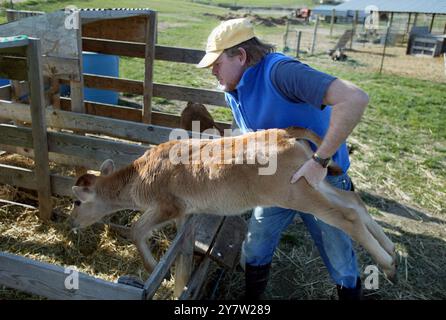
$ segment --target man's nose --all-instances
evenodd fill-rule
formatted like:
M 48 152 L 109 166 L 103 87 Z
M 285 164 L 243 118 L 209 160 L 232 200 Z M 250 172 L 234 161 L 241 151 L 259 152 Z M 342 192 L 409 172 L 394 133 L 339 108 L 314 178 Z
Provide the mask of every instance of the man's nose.
M 212 75 L 216 76 L 217 74 L 217 69 L 215 65 L 213 65 L 212 68 Z

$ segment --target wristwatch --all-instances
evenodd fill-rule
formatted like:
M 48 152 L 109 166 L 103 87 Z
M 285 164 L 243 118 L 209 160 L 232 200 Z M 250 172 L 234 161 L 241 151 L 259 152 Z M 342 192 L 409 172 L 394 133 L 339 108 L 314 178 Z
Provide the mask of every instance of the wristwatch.
M 314 153 L 312 157 L 313 160 L 319 164 L 324 168 L 327 168 L 330 162 L 331 158 L 325 158 L 325 159 L 320 157 L 317 153 Z

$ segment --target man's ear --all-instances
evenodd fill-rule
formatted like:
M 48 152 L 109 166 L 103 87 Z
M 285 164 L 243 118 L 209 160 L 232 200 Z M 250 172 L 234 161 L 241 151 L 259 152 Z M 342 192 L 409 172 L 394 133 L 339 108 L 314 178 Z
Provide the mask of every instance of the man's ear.
M 73 185 L 72 190 L 74 194 L 80 201 L 85 202 L 90 201 L 94 199 L 94 191 L 89 187 L 74 186 Z
M 115 169 L 115 168 L 113 160 L 109 159 L 106 159 L 102 164 L 100 168 L 100 175 L 103 176 L 107 176 L 113 173 Z
M 238 49 L 240 53 L 238 56 L 239 60 L 243 66 L 244 65 L 247 63 L 247 53 L 245 49 L 241 47 L 238 48 Z

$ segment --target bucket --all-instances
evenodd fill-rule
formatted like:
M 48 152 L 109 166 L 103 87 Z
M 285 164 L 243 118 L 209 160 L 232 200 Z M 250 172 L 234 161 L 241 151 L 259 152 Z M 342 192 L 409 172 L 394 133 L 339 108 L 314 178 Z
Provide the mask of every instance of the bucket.
M 116 77 L 119 77 L 119 56 L 102 54 L 91 52 L 87 52 L 83 51 L 83 73 Z M 109 90 L 88 88 L 84 87 L 84 100 L 100 103 L 111 104 L 117 104 L 118 102 L 119 92 Z M 69 86 L 63 85 L 61 88 L 61 95 L 67 96 L 70 93 Z

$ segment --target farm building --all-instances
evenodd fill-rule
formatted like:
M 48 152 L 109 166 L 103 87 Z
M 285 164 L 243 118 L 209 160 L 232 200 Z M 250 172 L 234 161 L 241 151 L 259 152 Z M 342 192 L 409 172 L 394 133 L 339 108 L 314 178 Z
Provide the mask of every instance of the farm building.
M 433 56 L 437 56 L 444 52 L 446 48 L 445 36 L 446 32 L 446 2 L 441 0 L 430 0 L 426 1 L 408 0 L 398 0 L 392 1 L 378 0 L 374 1 L 366 0 L 352 0 L 334 7 L 335 11 L 346 12 L 347 17 L 353 16 L 357 11 L 359 15 L 377 11 L 380 13 L 380 18 L 386 20 L 388 25 L 383 28 L 389 27 L 390 31 L 388 37 L 394 41 L 408 37 L 408 42 L 407 53 Z M 441 17 L 440 26 L 434 29 L 436 19 Z M 419 29 L 424 24 L 425 28 Z M 420 20 L 423 16 L 423 21 Z
M 344 10 L 339 10 L 337 5 L 320 5 L 312 9 L 312 16 L 316 15 L 323 18 L 326 22 L 330 22 L 333 14 L 333 9 L 335 14 L 335 18 L 334 23 L 344 23 L 351 22 L 354 18 L 354 11 Z M 358 22 L 364 22 L 366 17 L 366 13 L 362 11 L 358 13 Z

